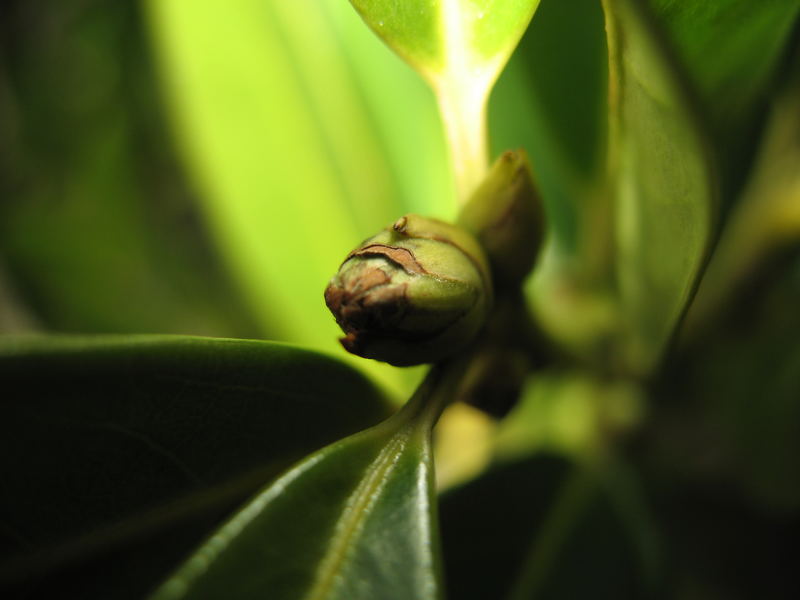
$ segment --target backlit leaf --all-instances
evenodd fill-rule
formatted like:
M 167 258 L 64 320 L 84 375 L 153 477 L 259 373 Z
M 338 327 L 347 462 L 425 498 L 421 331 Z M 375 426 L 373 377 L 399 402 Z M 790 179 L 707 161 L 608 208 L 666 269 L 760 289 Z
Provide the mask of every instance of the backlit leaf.
M 486 103 L 490 90 L 526 28 L 540 0 L 416 0 L 400 3 L 389 0 L 351 0 L 352 4 L 376 34 L 412 65 L 431 85 L 438 99 L 452 155 L 460 197 L 463 201 L 481 179 L 488 166 L 485 114 Z
M 691 297 L 705 258 L 716 207 L 715 176 L 701 125 L 694 112 L 689 94 L 643 3 L 637 0 L 604 0 L 609 45 L 609 100 L 610 122 L 609 177 L 612 189 L 615 234 L 616 276 L 625 336 L 624 364 L 636 372 L 647 372 L 657 361 Z
M 324 288 L 347 253 L 363 239 L 392 222 L 413 205 L 445 214 L 454 204 L 446 173 L 444 146 L 428 129 L 435 116 L 435 105 L 420 82 L 409 81 L 408 68 L 371 35 L 349 35 L 350 19 L 361 25 L 351 7 L 343 2 L 263 0 L 238 0 L 230 10 L 220 10 L 217 5 L 186 0 L 163 2 L 156 0 L 147 4 L 155 49 L 179 147 L 193 182 L 197 186 L 209 226 L 221 253 L 250 307 L 274 338 L 334 353 L 350 360 L 337 342 L 340 333 L 322 298 Z M 396 389 L 409 390 L 415 376 L 377 363 L 359 360 L 359 365 Z M 364 64 L 373 65 L 392 83 L 383 87 L 363 75 Z M 402 143 L 385 142 L 399 123 L 403 123 L 402 134 L 415 137 Z M 415 177 L 415 184 L 397 184 Z

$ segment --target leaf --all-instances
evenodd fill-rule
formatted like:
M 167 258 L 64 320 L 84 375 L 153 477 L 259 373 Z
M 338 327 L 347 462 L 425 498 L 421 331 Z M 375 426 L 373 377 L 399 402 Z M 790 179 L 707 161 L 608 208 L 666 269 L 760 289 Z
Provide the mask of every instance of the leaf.
M 693 293 L 706 256 L 716 205 L 715 175 L 701 125 L 694 112 L 689 92 L 641 2 L 636 0 L 604 0 L 609 48 L 609 176 L 612 184 L 615 236 L 615 273 L 618 287 L 621 317 L 626 324 L 623 361 L 633 372 L 646 373 L 656 364 Z
M 683 337 L 699 339 L 726 314 L 738 292 L 752 286 L 752 279 L 759 278 L 759 271 L 768 273 L 774 269 L 769 263 L 779 258 L 800 239 L 800 44 L 791 62 L 793 76 L 784 82 L 781 89 L 774 95 L 770 112 L 761 133 L 761 139 L 745 187 L 730 212 L 689 313 Z
M 529 154 L 547 210 L 550 242 L 563 255 L 574 257 L 578 250 L 578 230 L 586 212 L 587 188 L 598 181 L 604 166 L 607 58 L 602 8 L 596 0 L 574 0 L 568 3 L 557 0 L 542 0 L 536 14 L 493 91 L 489 109 L 489 122 L 493 152 L 497 154 L 505 149 L 523 147 Z
M 435 116 L 435 105 L 409 79 L 406 67 L 371 36 L 348 36 L 351 27 L 340 13 L 354 13 L 345 2 L 298 2 L 243 0 L 234 9 L 222 11 L 211 4 L 180 0 L 165 3 L 155 0 L 146 6 L 167 102 L 180 150 L 190 175 L 200 191 L 201 204 L 220 252 L 250 307 L 270 331 L 270 337 L 329 352 L 352 361 L 406 397 L 418 379 L 415 374 L 350 357 L 338 344 L 339 330 L 321 298 L 324 288 L 348 252 L 361 240 L 393 222 L 413 204 L 426 203 L 441 211 L 452 207 L 452 193 L 436 166 L 445 164 L 444 147 L 429 142 L 426 126 Z M 412 147 L 384 142 L 387 108 L 395 108 L 390 117 L 401 123 L 411 123 L 402 135 L 417 134 Z M 365 64 L 377 64 L 393 84 L 378 90 L 360 73 Z M 417 177 L 415 185 L 397 185 L 397 178 Z M 398 87 L 404 81 L 408 91 Z
M 767 2 L 751 2 L 747 0 L 717 0 L 711 3 L 700 0 L 652 0 L 653 11 L 667 32 L 703 103 L 704 113 L 717 142 L 726 176 L 729 187 L 742 179 L 751 156 L 754 125 L 768 98 L 773 83 L 784 74 L 793 72 L 791 65 L 783 62 L 800 14 L 800 2 L 796 0 L 774 0 Z
M 433 477 L 430 450 L 431 428 L 438 412 L 437 404 L 449 393 L 446 387 L 436 388 L 436 369 L 402 411 L 382 424 L 338 442 L 306 458 L 264 490 L 222 527 L 155 593 L 151 600 L 167 600 L 229 597 L 320 600 L 374 598 L 421 600 L 440 597 L 438 544 L 434 530 L 436 521 Z
M 519 461 L 498 464 L 481 477 L 442 496 L 440 509 L 446 584 L 453 597 L 466 600 L 489 598 L 648 598 L 642 551 L 628 522 L 632 516 L 620 512 L 631 508 L 616 506 L 611 480 L 602 469 L 593 470 L 553 455 L 536 454 Z
M 762 263 L 733 289 L 727 299 L 722 318 L 717 318 L 688 344 L 684 344 L 661 378 L 653 421 L 655 428 L 652 446 L 659 455 L 658 464 L 675 471 L 674 476 L 710 485 L 735 484 L 736 496 L 772 515 L 779 513 L 796 514 L 800 507 L 800 312 L 796 309 L 800 303 L 800 241 L 798 236 Z
M 0 258 L 11 284 L 35 317 L 17 329 L 37 326 L 62 331 L 133 333 L 152 332 L 234 336 L 252 335 L 256 328 L 210 250 L 185 182 L 174 166 L 154 90 L 155 82 L 136 5 L 110 10 L 60 4 L 49 13 L 54 20 L 28 19 L 21 11 L 9 11 L 6 21 L 10 31 L 26 31 L 29 35 L 12 36 L 3 50 L 0 113 L 0 146 L 7 150 L 0 154 Z
M 387 0 L 351 0 L 352 4 L 375 33 L 418 70 L 429 78 L 445 78 L 458 69 L 466 69 L 477 75 L 482 71 L 498 73 L 510 55 L 528 24 L 539 0 L 412 0 L 401 5 Z
M 431 85 L 437 96 L 454 164 L 460 199 L 465 200 L 487 170 L 485 108 L 489 92 L 531 19 L 540 0 L 415 0 L 400 4 L 387 0 L 351 0 L 352 4 L 376 34 L 414 67 Z
M 110 336 L 93 338 L 69 337 L 4 338 L 0 344 L 0 375 L 4 383 L 0 429 L 0 470 L 3 474 L 0 502 L 0 582 L 46 590 L 72 589 L 78 597 L 140 597 L 156 583 L 233 508 L 294 460 L 336 439 L 377 422 L 389 413 L 384 397 L 359 373 L 327 357 L 286 345 L 252 341 L 160 336 Z

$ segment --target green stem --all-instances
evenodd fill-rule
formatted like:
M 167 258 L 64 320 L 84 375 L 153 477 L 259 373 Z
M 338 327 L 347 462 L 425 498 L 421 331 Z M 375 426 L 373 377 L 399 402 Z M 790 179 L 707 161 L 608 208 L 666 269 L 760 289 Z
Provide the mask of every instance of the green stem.
M 393 419 L 398 419 L 408 422 L 424 421 L 428 432 L 433 428 L 444 410 L 455 397 L 455 393 L 461 381 L 466 363 L 466 356 L 459 356 L 432 366 L 410 399 L 396 415 Z

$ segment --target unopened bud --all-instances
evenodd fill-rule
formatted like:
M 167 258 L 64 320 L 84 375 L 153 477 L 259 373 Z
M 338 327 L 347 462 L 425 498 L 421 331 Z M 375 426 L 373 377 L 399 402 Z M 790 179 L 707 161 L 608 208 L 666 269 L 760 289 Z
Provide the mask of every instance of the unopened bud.
M 415 215 L 406 215 L 391 226 L 366 241 L 350 253 L 325 291 L 325 301 L 345 334 L 340 343 L 351 353 L 401 366 L 437 362 L 460 350 L 473 339 L 484 324 L 491 302 L 492 287 L 487 262 L 480 245 L 469 233 L 453 225 Z
M 498 158 L 483 181 L 472 195 L 459 215 L 458 224 L 473 233 L 485 250 L 497 285 L 501 287 L 512 288 L 520 284 L 533 267 L 543 238 L 544 216 L 540 197 L 533 181 L 526 153 L 522 150 L 505 152 Z

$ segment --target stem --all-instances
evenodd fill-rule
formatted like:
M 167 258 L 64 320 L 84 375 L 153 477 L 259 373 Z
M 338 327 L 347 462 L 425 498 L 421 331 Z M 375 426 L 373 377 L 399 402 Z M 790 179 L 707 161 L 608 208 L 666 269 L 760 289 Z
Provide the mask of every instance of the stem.
M 409 422 L 419 419 L 425 422 L 429 431 L 433 428 L 444 410 L 454 398 L 463 375 L 466 360 L 463 356 L 434 365 L 428 372 L 410 399 L 394 417 Z
M 486 82 L 464 76 L 440 80 L 434 87 L 450 153 L 455 180 L 459 206 L 464 204 L 488 170 L 488 140 L 486 110 L 489 90 L 491 86 Z

